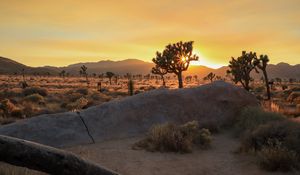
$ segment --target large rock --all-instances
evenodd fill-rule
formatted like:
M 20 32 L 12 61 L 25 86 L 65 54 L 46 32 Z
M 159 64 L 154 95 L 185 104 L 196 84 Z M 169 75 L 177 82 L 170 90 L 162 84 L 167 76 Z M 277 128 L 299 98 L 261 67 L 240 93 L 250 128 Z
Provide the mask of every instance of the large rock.
M 243 107 L 251 105 L 259 105 L 254 96 L 239 87 L 221 81 L 195 88 L 171 90 L 163 89 L 155 90 L 116 101 L 112 101 L 99 106 L 92 107 L 85 110 L 81 111 L 79 115 L 75 113 L 66 113 L 50 115 L 44 115 L 5 126 L 0 128 L 0 134 L 7 135 L 58 147 L 71 146 L 81 144 L 90 143 L 93 141 L 99 142 L 109 139 L 116 139 L 129 137 L 143 134 L 154 124 L 169 122 L 182 123 L 193 120 L 198 120 L 200 124 L 207 121 L 225 123 L 235 117 Z

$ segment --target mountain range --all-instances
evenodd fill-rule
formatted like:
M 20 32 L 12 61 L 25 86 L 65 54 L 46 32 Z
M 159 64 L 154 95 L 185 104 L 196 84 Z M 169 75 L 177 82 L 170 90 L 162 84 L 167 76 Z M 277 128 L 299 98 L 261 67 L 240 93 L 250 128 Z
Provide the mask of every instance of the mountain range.
M 112 61 L 108 60 L 96 62 L 89 62 L 73 64 L 63 67 L 43 66 L 45 67 L 31 67 L 17 62 L 13 60 L 8 58 L 0 57 L 0 74 L 20 74 L 23 68 L 26 74 L 38 74 L 43 75 L 48 74 L 53 75 L 57 75 L 63 70 L 64 70 L 71 75 L 78 75 L 81 66 L 84 65 L 88 68 L 87 72 L 90 74 L 94 73 L 98 74 L 103 73 L 110 71 L 121 75 L 128 73 L 135 74 L 149 74 L 152 67 L 153 67 L 153 63 L 147 62 L 141 60 L 135 59 L 127 59 L 120 61 Z M 293 78 L 300 79 L 300 64 L 294 65 L 290 65 L 286 63 L 280 63 L 275 65 L 270 63 L 267 68 L 268 72 L 270 78 L 285 78 L 283 79 Z M 224 77 L 228 68 L 227 65 L 217 69 L 213 69 L 205 66 L 199 66 L 191 65 L 184 75 L 198 75 L 198 77 L 203 77 L 212 72 L 220 76 Z M 254 72 L 253 72 L 252 76 L 257 79 L 263 76 Z

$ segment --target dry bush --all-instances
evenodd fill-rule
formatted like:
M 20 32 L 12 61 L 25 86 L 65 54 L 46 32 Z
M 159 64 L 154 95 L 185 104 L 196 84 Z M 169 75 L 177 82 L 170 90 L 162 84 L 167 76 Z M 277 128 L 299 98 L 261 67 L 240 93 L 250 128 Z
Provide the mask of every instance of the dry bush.
M 185 153 L 192 152 L 193 145 L 199 145 L 202 147 L 206 147 L 210 144 L 211 140 L 211 134 L 207 129 L 203 129 L 199 130 L 198 122 L 192 121 L 180 126 L 173 124 L 169 123 L 156 125 L 151 128 L 146 138 L 134 144 L 133 149 L 138 149 L 139 148 L 154 152 L 154 151 L 167 152 L 176 152 Z
M 25 117 L 25 118 L 34 116 L 35 115 L 38 113 L 38 109 L 34 106 L 35 105 L 29 102 L 25 102 L 27 103 L 23 103 L 23 113 Z
M 292 121 L 287 120 L 285 121 L 281 121 L 271 122 L 267 124 L 259 126 L 259 127 L 252 132 L 245 136 L 242 143 L 242 147 L 247 151 L 248 150 L 252 150 L 257 151 L 261 150 L 264 146 L 268 145 L 268 140 L 271 139 L 276 139 L 280 142 L 281 142 L 283 146 L 289 149 L 294 151 L 298 154 L 300 154 L 300 124 Z
M 276 121 L 284 120 L 285 119 L 282 115 L 275 113 L 263 111 L 264 110 L 258 107 L 249 107 L 244 109 L 236 120 L 235 125 L 235 135 L 240 136 L 242 136 L 248 133 L 253 131 L 255 129 L 260 125 L 265 124 L 269 122 Z
M 41 103 L 45 102 L 44 97 L 39 94 L 33 94 L 29 95 L 25 97 L 24 96 L 24 101 L 35 103 Z
M 282 146 L 282 143 L 277 140 L 273 140 L 269 139 L 267 145 L 262 147 L 261 151 L 258 153 L 258 157 L 259 163 L 262 168 L 267 170 L 270 171 L 285 171 L 283 172 L 299 169 L 300 165 L 299 162 L 299 158 L 296 152 L 288 149 Z
M 236 135 L 242 136 L 241 141 L 240 151 L 247 152 L 252 152 L 256 154 L 258 158 L 260 166 L 266 170 L 273 171 L 289 171 L 294 169 L 299 168 L 300 154 L 300 124 L 296 122 L 291 121 L 278 114 L 266 112 L 258 108 L 246 108 L 242 113 L 238 119 L 235 125 L 235 131 Z
M 80 88 L 74 91 L 82 95 L 88 95 L 89 94 L 89 90 L 86 88 Z
M 66 107 L 68 110 L 75 111 L 83 109 L 87 106 L 89 101 L 85 98 L 83 97 L 80 98 L 74 102 L 72 103 L 67 104 Z
M 24 118 L 24 115 L 22 110 L 18 108 L 16 108 L 12 110 L 10 116 L 14 118 Z
M 29 88 L 25 88 L 23 91 L 24 96 L 26 96 L 34 94 L 38 94 L 45 97 L 46 95 L 47 97 L 48 93 L 47 89 L 42 88 L 38 87 L 27 87 Z
M 15 108 L 16 110 L 16 106 L 8 99 L 5 99 L 1 101 L 0 104 L 0 109 L 3 110 L 4 114 L 4 115 L 8 116 Z

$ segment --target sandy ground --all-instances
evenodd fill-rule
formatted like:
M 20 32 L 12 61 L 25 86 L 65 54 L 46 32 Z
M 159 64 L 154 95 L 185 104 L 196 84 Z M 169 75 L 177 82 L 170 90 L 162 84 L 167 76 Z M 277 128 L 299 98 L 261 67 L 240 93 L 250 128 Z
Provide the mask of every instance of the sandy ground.
M 205 150 L 201 150 L 196 148 L 194 152 L 189 154 L 165 153 L 153 153 L 140 150 L 132 150 L 131 147 L 139 138 L 133 138 L 121 140 L 115 140 L 94 144 L 69 148 L 68 150 L 73 152 L 83 157 L 91 160 L 116 171 L 124 175 L 202 175 L 260 175 L 277 174 L 275 175 L 284 174 L 299 174 L 297 173 L 269 173 L 260 169 L 255 162 L 253 157 L 246 155 L 242 155 L 234 153 L 237 149 L 239 144 L 238 140 L 232 138 L 230 134 L 226 133 L 227 134 L 221 134 L 214 136 L 211 149 Z

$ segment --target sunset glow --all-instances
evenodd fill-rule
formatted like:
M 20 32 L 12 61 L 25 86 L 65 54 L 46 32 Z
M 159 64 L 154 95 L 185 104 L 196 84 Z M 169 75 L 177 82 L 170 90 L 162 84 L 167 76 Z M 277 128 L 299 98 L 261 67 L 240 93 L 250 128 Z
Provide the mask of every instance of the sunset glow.
M 121 60 L 131 58 L 141 59 L 149 62 L 155 55 L 155 51 L 162 51 L 165 45 L 180 41 L 195 41 L 194 47 L 199 56 L 199 61 L 191 63 L 195 65 L 204 65 L 215 68 L 227 65 L 231 56 L 238 56 L 242 50 L 253 50 L 260 54 L 268 54 L 272 63 L 278 63 L 283 61 L 292 64 L 299 64 L 300 54 L 300 21 L 299 0 L 281 0 L 275 1 L 271 0 L 261 1 L 242 0 L 238 1 L 218 0 L 207 1 L 187 0 L 141 1 L 135 0 L 119 1 L 113 0 L 109 1 L 95 0 L 84 1 L 80 0 L 55 0 L 51 1 L 31 0 L 22 1 L 18 0 L 0 0 L 1 5 L 0 18 L 0 36 L 1 40 L 0 55 L 4 57 L 8 57 L 27 65 L 34 66 L 50 65 L 57 66 L 64 66 L 72 63 L 105 60 Z

